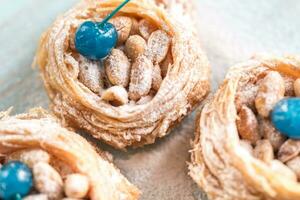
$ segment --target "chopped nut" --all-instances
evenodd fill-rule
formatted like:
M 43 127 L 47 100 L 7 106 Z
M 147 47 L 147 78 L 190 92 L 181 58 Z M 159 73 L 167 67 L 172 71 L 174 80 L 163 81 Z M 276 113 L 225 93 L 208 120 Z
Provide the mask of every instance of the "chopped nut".
M 294 158 L 299 155 L 300 151 L 300 140 L 295 140 L 289 139 L 283 143 L 278 152 L 278 159 L 284 163 Z
M 240 140 L 240 145 L 245 149 L 252 155 L 253 153 L 253 148 L 250 142 L 251 141 L 245 140 Z
M 81 174 L 71 174 L 66 177 L 64 188 L 65 194 L 70 198 L 83 198 L 87 195 L 89 188 L 89 181 L 87 177 Z
M 173 62 L 173 59 L 171 51 L 168 51 L 168 52 L 165 59 L 162 61 L 160 67 L 161 65 L 161 71 L 163 79 L 167 74 L 167 73 Z
M 141 105 L 145 104 L 149 102 L 153 99 L 153 96 L 149 95 L 146 96 L 142 97 L 141 97 L 139 101 L 135 104 L 140 105 Z
M 95 93 L 99 93 L 101 90 L 101 85 L 103 85 L 100 81 L 100 73 L 98 67 L 99 63 L 95 62 L 96 61 L 91 61 L 87 59 L 82 56 L 80 56 L 79 67 L 79 81 L 80 81 L 93 92 Z
M 286 139 L 287 138 L 278 131 L 275 128 L 269 120 L 265 119 L 261 119 L 261 121 L 260 125 L 263 137 L 265 139 L 269 140 L 274 150 L 274 151 L 278 151 L 278 150 L 283 143 L 284 143 Z
M 152 76 L 152 88 L 156 91 L 158 91 L 162 82 L 161 70 L 159 66 L 160 65 L 155 65 L 153 69 Z
M 255 101 L 255 105 L 258 112 L 262 117 L 268 117 L 270 112 L 273 108 L 276 103 L 284 97 L 285 89 L 284 81 L 282 77 L 279 73 L 275 71 L 270 71 L 262 81 L 259 87 L 257 95 Z
M 165 59 L 169 49 L 170 43 L 170 38 L 167 33 L 161 30 L 157 30 L 151 34 L 149 38 L 148 43 L 147 55 L 149 55 L 150 56 L 152 61 L 156 63 L 159 63 Z
M 124 87 L 127 87 L 129 83 L 130 73 L 130 63 L 124 52 L 118 49 L 113 49 L 108 57 L 105 59 L 104 64 L 106 73 L 109 80 L 113 85 L 120 85 Z
M 254 156 L 259 159 L 267 163 L 271 162 L 274 158 L 274 154 L 273 149 L 271 143 L 267 140 L 258 140 L 254 149 Z
M 276 172 L 278 174 L 282 175 L 284 177 L 288 178 L 292 180 L 297 181 L 297 177 L 295 173 L 289 168 L 281 162 L 278 160 L 272 160 L 270 165 L 271 169 L 269 170 L 272 170 Z
M 298 156 L 294 158 L 286 163 L 287 166 L 293 171 L 294 171 L 297 176 L 298 180 L 300 180 L 300 156 Z
M 297 79 L 294 83 L 294 90 L 297 97 L 300 97 L 300 79 Z
M 17 160 L 22 162 L 29 166 L 31 169 L 33 166 L 33 165 L 39 162 L 49 163 L 50 157 L 48 153 L 40 149 L 26 149 L 28 150 L 23 150 L 15 152 L 11 154 L 6 157 L 6 162 L 14 160 Z
M 146 57 L 142 55 L 135 59 L 137 60 L 133 63 L 131 73 L 131 77 L 129 89 L 129 98 L 132 100 L 138 100 L 143 96 L 147 95 L 149 92 L 151 88 L 152 82 L 152 77 L 153 65 L 151 61 Z
M 41 193 L 46 194 L 49 198 L 51 200 L 57 200 L 62 198 L 63 194 L 63 182 L 61 177 L 57 171 L 47 163 L 39 162 L 33 166 L 33 170 L 34 186 L 37 191 Z
M 138 23 L 137 19 L 133 18 L 131 18 L 132 22 L 132 27 L 131 28 L 130 35 L 135 35 L 139 33 L 139 21 Z
M 124 87 L 120 86 L 114 86 L 110 88 L 103 92 L 102 97 L 103 100 L 110 102 L 114 105 L 118 106 L 123 105 L 127 103 L 128 103 L 128 94 Z
M 139 23 L 139 32 L 141 36 L 147 40 L 150 36 L 150 34 L 156 30 L 157 30 L 157 27 L 152 23 L 145 19 L 142 19 Z
M 140 55 L 142 55 L 145 51 L 147 47 L 146 41 L 140 36 L 138 35 L 133 35 L 129 37 L 125 44 L 125 51 L 129 58 L 133 61 Z
M 43 194 L 32 194 L 34 195 L 29 195 L 23 198 L 25 199 L 22 200 L 48 200 L 48 199 L 47 195 Z
M 248 140 L 253 144 L 255 144 L 261 137 L 259 133 L 258 126 L 258 122 L 255 115 L 252 111 L 251 109 L 246 106 L 242 106 L 239 113 L 238 112 L 237 126 L 239 134 L 240 135 L 242 139 Z
M 129 17 L 123 16 L 120 16 L 113 18 L 109 21 L 116 27 L 118 34 L 118 45 L 120 45 L 124 43 L 126 41 L 130 34 L 132 27 L 132 19 Z

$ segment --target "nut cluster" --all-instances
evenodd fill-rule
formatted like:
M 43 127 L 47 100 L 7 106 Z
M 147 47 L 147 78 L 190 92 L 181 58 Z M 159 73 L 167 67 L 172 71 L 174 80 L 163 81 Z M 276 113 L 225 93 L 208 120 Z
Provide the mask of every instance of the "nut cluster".
M 28 150 L 23 150 L 15 152 L 11 154 L 5 158 L 5 162 L 14 161 L 20 161 L 26 164 L 32 171 L 34 183 L 33 189 L 29 195 L 23 199 L 28 200 L 42 200 L 79 199 L 77 200 L 86 198 L 90 187 L 90 184 L 88 179 L 85 175 L 81 174 L 75 173 L 64 163 L 56 158 L 52 157 L 46 152 L 42 150 L 38 149 L 30 149 Z
M 285 97 L 292 96 L 300 96 L 300 79 L 293 80 L 295 79 L 279 74 L 281 73 L 274 71 L 268 71 L 256 80 L 251 82 L 251 81 L 239 91 L 236 100 L 236 104 L 238 111 L 237 127 L 241 141 L 241 145 L 255 157 L 270 165 L 273 170 L 277 170 L 294 180 L 300 181 L 300 140 L 289 139 L 276 130 L 270 120 L 270 113 L 276 103 Z
M 129 103 L 139 105 L 144 104 L 151 100 L 159 89 L 163 79 L 166 75 L 172 61 L 171 47 L 171 38 L 165 31 L 161 30 L 153 23 L 146 19 L 141 19 L 125 16 L 118 16 L 111 19 L 110 23 L 114 24 L 118 32 L 118 38 L 117 47 L 112 50 L 110 54 L 101 63 L 83 58 L 82 56 L 78 55 L 79 73 L 78 80 L 93 92 L 100 96 L 105 101 L 114 106 L 120 106 Z M 102 71 L 100 65 L 104 65 L 104 69 Z M 72 49 L 72 40 L 69 47 Z

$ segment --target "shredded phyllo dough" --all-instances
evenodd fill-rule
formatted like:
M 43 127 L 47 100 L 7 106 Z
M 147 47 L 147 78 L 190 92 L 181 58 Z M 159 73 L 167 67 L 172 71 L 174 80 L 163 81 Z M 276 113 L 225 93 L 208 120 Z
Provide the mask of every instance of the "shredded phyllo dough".
M 300 141 L 286 137 L 273 126 L 270 117 L 270 113 L 276 104 L 284 98 L 299 96 L 300 68 L 300 57 L 286 57 L 258 56 L 246 62 L 231 68 L 225 80 L 211 101 L 205 105 L 196 123 L 196 137 L 193 143 L 192 160 L 189 166 L 191 176 L 208 195 L 210 199 L 229 200 L 273 199 L 280 200 L 300 200 Z
M 62 127 L 56 119 L 45 111 L 39 108 L 31 110 L 28 114 L 23 114 L 15 116 L 9 116 L 9 112 L 0 112 L 0 144 L 1 164 L 6 164 L 12 161 L 19 161 L 27 165 L 32 172 L 33 180 L 33 187 L 30 193 L 23 199 L 28 200 L 39 200 L 78 199 L 88 199 L 95 200 L 106 199 L 117 200 L 124 199 L 133 200 L 138 199 L 140 193 L 138 189 L 127 180 L 108 160 L 104 152 L 96 151 L 84 138 Z
M 57 20 L 42 37 L 37 56 L 37 60 L 51 103 L 51 107 L 55 114 L 70 126 L 85 130 L 95 137 L 117 148 L 125 148 L 129 146 L 142 146 L 146 144 L 154 143 L 156 138 L 165 136 L 173 126 L 196 107 L 207 94 L 210 88 L 209 80 L 210 74 L 210 68 L 206 57 L 200 47 L 196 32 L 196 28 L 191 14 L 193 9 L 190 1 L 168 0 L 164 1 L 142 0 L 132 0 L 114 17 L 110 21 L 116 28 L 119 34 L 117 45 L 106 58 L 101 61 L 92 61 L 85 58 L 76 51 L 74 37 L 77 27 L 83 22 L 89 20 L 100 22 L 105 16 L 120 4 L 123 0 L 109 0 L 103 1 L 87 0 L 80 3 Z

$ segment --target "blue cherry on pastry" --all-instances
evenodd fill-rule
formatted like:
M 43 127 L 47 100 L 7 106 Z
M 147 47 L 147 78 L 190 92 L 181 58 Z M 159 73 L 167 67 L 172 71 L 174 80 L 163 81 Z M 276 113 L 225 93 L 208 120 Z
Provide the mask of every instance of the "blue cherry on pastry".
M 14 199 L 15 197 L 20 196 L 22 197 L 27 195 L 29 193 L 33 183 L 32 182 L 32 173 L 28 166 L 21 162 L 17 161 L 11 161 L 13 162 L 9 162 L 3 166 L 0 170 L 0 198 L 6 200 Z
M 282 134 L 294 139 L 300 139 L 300 98 L 287 98 L 280 101 L 275 105 L 271 114 L 271 116 L 272 122 L 276 129 L 282 133 Z
M 114 25 L 108 22 L 102 23 L 98 23 L 90 21 L 86 21 L 80 25 L 76 32 L 75 37 L 75 46 L 77 51 L 82 55 L 89 59 L 94 60 L 99 60 L 107 56 L 115 46 L 117 42 L 118 36 L 117 31 Z

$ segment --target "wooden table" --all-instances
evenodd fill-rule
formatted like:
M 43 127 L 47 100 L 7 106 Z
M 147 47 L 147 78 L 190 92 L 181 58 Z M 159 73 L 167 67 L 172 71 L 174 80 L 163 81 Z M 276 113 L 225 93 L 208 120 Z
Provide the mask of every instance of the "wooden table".
M 199 30 L 203 46 L 211 62 L 213 74 L 212 82 L 214 91 L 225 75 L 228 67 L 237 62 L 247 59 L 255 53 L 264 52 L 277 54 L 294 53 L 300 53 L 300 2 L 296 0 L 272 0 L 268 1 L 252 0 L 199 0 Z M 0 111 L 14 105 L 14 113 L 23 112 L 34 106 L 42 106 L 47 108 L 48 100 L 37 70 L 30 67 L 35 54 L 37 43 L 41 34 L 59 14 L 65 11 L 74 4 L 77 0 L 13 0 L 0 0 L 0 98 Z M 155 144 L 139 149 L 126 152 L 118 152 L 98 142 L 97 144 L 114 155 L 116 164 L 127 177 L 143 191 L 142 199 L 147 200 L 154 199 L 161 200 L 168 199 L 185 200 L 200 199 L 203 195 L 187 174 L 187 162 L 189 158 L 190 141 L 193 137 L 194 121 L 194 114 L 187 118 L 174 130 L 170 136 L 160 140 Z

